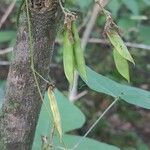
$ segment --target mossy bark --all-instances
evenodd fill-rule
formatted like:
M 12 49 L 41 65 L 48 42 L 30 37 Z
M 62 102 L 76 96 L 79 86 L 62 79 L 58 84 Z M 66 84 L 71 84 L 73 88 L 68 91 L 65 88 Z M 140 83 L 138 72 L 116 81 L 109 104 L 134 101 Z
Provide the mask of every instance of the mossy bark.
M 29 45 L 29 35 L 27 23 L 27 18 L 25 13 L 21 16 L 20 23 L 18 29 L 17 35 L 17 39 L 16 43 L 14 47 L 14 60 L 11 65 L 10 68 L 7 81 L 7 88 L 5 98 L 0 117 L 0 150 L 29 150 L 32 148 L 32 144 L 39 115 L 42 103 L 33 74 L 31 67 L 31 55 Z M 47 8 L 42 4 L 39 9 L 39 4 L 35 9 L 34 6 L 29 6 L 31 18 L 33 41 L 33 58 L 34 62 L 35 70 L 40 74 L 46 79 L 48 78 L 50 66 L 51 57 L 53 52 L 54 41 L 59 28 L 62 23 L 63 16 L 59 4 L 58 0 L 50 0 Z M 46 82 L 37 76 L 38 81 L 39 85 L 42 95 L 44 95 L 47 86 Z M 32 4 L 33 4 L 33 0 L 31 0 Z M 41 0 L 42 3 L 45 0 Z M 34 0 L 35 2 L 38 0 Z

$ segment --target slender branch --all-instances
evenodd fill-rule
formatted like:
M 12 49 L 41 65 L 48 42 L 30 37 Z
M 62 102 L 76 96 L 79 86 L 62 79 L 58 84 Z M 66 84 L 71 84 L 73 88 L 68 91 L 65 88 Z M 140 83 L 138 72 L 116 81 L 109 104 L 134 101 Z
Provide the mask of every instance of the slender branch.
M 91 10 L 89 10 L 86 17 L 85 16 L 83 21 L 78 28 L 78 32 L 80 32 L 83 27 L 85 27 L 89 20 L 91 16 L 91 12 L 92 14 Z
M 0 65 L 2 66 L 6 66 L 10 65 L 10 62 L 8 61 L 0 61 Z
M 15 5 L 17 0 L 13 0 L 13 1 L 6 10 L 5 14 L 3 15 L 0 21 L 0 29 L 2 26 L 5 22 L 12 11 Z
M 70 150 L 75 150 L 83 141 L 87 136 L 99 122 L 104 116 L 114 105 L 115 103 L 116 105 L 116 103 L 119 99 L 119 97 L 116 97 L 115 99 L 109 106 L 99 117 L 89 129 L 85 134 L 80 140 L 77 144 L 75 144 L 73 148 Z
M 13 47 L 9 47 L 5 49 L 1 49 L 0 51 L 0 55 L 4 55 L 8 53 L 13 51 Z
M 87 94 L 89 92 L 86 91 L 84 91 L 80 93 L 76 95 L 77 96 L 73 98 L 75 99 L 72 99 L 72 102 L 75 102 L 76 101 Z
M 150 45 L 139 43 L 125 42 L 125 45 L 128 47 L 134 48 L 141 49 L 145 50 L 150 51 Z M 110 42 L 104 39 L 92 38 L 91 37 L 88 41 L 88 43 L 95 44 L 111 45 L 110 44 Z M 5 49 L 0 49 L 0 55 L 4 55 L 13 51 L 13 47 L 9 47 Z M 59 44 L 63 42 L 60 40 L 56 40 L 56 44 L 57 43 Z
M 150 45 L 135 43 L 129 42 L 125 42 L 125 45 L 128 47 L 134 48 L 141 49 L 145 50 L 150 51 Z M 90 38 L 88 42 L 91 43 L 97 44 L 96 43 L 98 44 L 109 45 L 110 45 L 110 42 L 106 40 L 102 39 L 92 38 L 91 39 Z

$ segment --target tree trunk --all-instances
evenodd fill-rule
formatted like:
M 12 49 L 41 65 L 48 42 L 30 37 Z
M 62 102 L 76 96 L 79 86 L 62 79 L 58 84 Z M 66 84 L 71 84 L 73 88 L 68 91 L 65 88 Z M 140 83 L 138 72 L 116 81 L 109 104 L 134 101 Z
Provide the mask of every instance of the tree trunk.
M 14 47 L 14 60 L 10 67 L 7 83 L 7 88 L 5 98 L 0 117 L 0 150 L 30 150 L 32 147 L 33 140 L 38 119 L 42 103 L 39 93 L 37 89 L 37 85 L 31 68 L 31 57 L 29 42 L 29 36 L 26 13 L 22 13 L 17 34 L 17 39 L 16 43 Z M 61 9 L 58 0 L 49 0 L 49 2 L 46 0 L 30 0 L 29 4 L 30 4 L 29 8 L 31 20 L 33 41 L 33 58 L 34 62 L 35 70 L 40 74 L 46 79 L 48 78 L 50 66 L 50 62 L 53 51 L 54 42 L 57 32 L 59 28 L 62 23 L 63 17 Z M 37 76 L 37 78 L 42 95 L 44 95 L 47 86 L 46 82 Z

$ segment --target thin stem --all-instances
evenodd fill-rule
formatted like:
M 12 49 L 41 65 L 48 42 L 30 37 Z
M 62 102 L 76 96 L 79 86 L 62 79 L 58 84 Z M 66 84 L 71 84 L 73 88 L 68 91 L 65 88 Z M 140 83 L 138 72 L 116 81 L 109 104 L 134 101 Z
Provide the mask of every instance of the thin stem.
M 47 80 L 34 69 L 34 72 L 42 79 L 47 83 L 50 84 L 51 82 Z
M 54 124 L 51 130 L 50 137 L 50 141 L 49 139 L 51 146 L 53 144 L 53 140 L 54 136 L 55 127 Z
M 99 0 L 95 0 L 95 4 L 96 2 L 99 6 L 101 10 L 106 17 L 106 19 L 109 15 L 110 17 L 110 15 L 109 11 L 105 10 L 103 6 L 101 5 Z
M 59 4 L 64 14 L 66 14 L 65 8 L 63 6 L 61 0 L 59 0 Z
M 70 150 L 75 150 L 83 141 L 86 137 L 98 123 L 103 117 L 112 107 L 119 99 L 119 97 L 116 97 L 115 99 L 109 106 L 99 117 L 95 122 L 89 129 L 85 134 L 79 141 L 78 143 L 74 145 L 74 147 Z
M 6 21 L 9 16 L 14 8 L 15 5 L 17 0 L 13 0 L 12 2 L 5 12 L 0 21 L 0 30 L 1 28 Z
M 59 0 L 59 3 L 62 10 L 65 16 L 70 15 L 70 16 L 74 16 L 75 14 L 76 13 L 72 12 L 64 7 L 63 6 L 61 0 Z

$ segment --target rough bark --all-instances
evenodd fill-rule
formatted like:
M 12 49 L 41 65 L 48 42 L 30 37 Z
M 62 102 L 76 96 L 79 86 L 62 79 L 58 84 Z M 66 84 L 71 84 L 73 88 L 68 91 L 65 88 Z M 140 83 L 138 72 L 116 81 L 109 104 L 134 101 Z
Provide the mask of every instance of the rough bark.
M 10 67 L 7 82 L 7 87 L 5 99 L 2 109 L 0 117 L 0 150 L 29 150 L 31 149 L 35 131 L 38 118 L 42 103 L 42 101 L 38 92 L 37 88 L 31 67 L 31 63 L 29 43 L 29 34 L 27 24 L 27 18 L 25 14 L 21 16 L 20 24 L 18 28 L 17 36 L 17 40 L 14 49 L 14 60 Z M 47 3 L 42 3 L 47 0 L 31 0 L 33 6 L 29 6 L 31 17 L 32 30 L 33 40 L 33 55 L 35 70 L 39 73 L 46 79 L 48 78 L 50 62 L 53 50 L 54 41 L 59 27 L 62 22 L 62 12 L 58 0 L 51 0 Z M 38 81 L 39 85 L 42 95 L 44 95 L 46 88 L 47 84 L 42 79 L 37 76 Z

